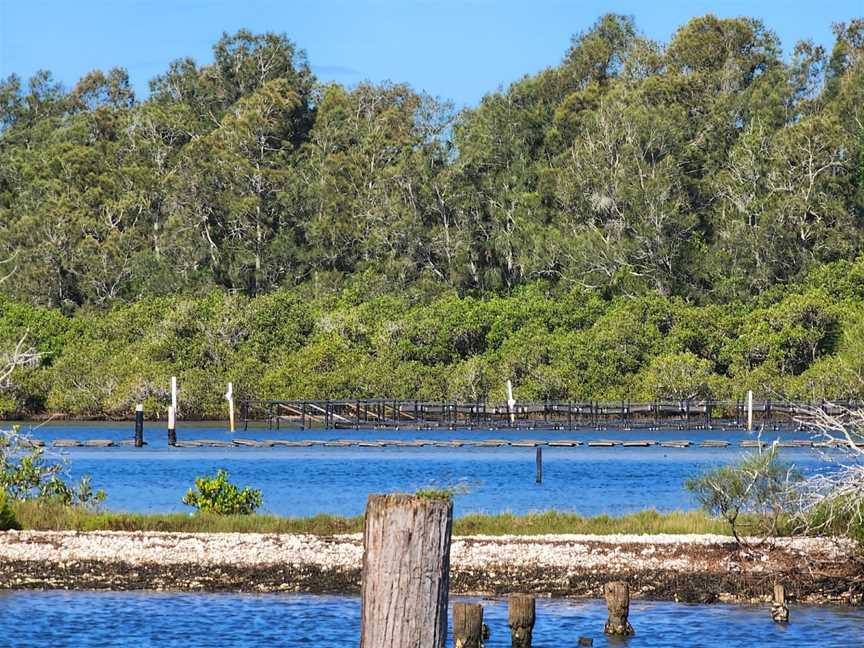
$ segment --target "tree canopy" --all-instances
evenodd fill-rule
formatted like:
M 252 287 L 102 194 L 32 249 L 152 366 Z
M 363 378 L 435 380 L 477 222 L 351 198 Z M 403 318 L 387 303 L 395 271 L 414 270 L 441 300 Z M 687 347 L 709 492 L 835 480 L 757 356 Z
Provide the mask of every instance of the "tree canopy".
M 139 356 L 150 372 L 186 365 L 205 382 L 225 374 L 210 369 L 246 344 L 261 362 L 266 349 L 291 348 L 291 367 L 272 372 L 244 364 L 257 393 L 316 396 L 347 394 L 485 396 L 510 375 L 533 397 L 598 397 L 632 390 L 678 396 L 729 393 L 746 383 L 803 394 L 826 388 L 849 392 L 832 363 L 854 360 L 863 292 L 855 279 L 864 249 L 864 18 L 834 25 L 835 42 L 828 50 L 805 40 L 784 51 L 776 34 L 758 19 L 701 16 L 680 27 L 666 44 L 647 39 L 629 17 L 610 13 L 573 38 L 558 65 L 521 79 L 463 111 L 401 83 L 323 84 L 315 78 L 303 51 L 284 34 L 225 33 L 214 46 L 211 63 L 180 59 L 151 81 L 149 97 L 136 97 L 125 69 L 94 70 L 68 89 L 43 70 L 25 82 L 14 74 L 0 83 L 0 321 L 35 318 L 32 330 L 55 386 L 34 383 L 12 399 L 22 411 L 65 404 L 64 358 L 76 358 L 80 387 L 90 358 L 94 376 L 107 371 L 116 378 L 115 396 L 93 383 L 95 411 L 116 411 L 116 394 L 147 393 L 148 386 L 123 387 L 130 366 L 125 358 L 111 371 L 103 365 L 126 336 L 113 326 L 157 321 L 154 309 L 173 308 L 164 323 L 182 349 L 155 335 Z M 247 312 L 219 314 L 219 334 L 202 330 L 202 323 L 233 299 Z M 145 326 L 128 344 L 150 340 Z M 369 362 L 389 367 L 377 379 Z

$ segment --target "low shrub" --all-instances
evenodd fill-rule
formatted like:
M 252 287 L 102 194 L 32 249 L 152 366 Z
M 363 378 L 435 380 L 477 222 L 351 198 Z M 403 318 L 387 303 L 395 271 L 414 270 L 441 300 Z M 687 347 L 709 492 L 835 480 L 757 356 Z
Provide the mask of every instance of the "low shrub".
M 21 434 L 17 426 L 10 430 L 0 430 L 0 488 L 9 500 L 18 501 L 33 500 L 52 501 L 71 506 L 96 507 L 105 499 L 104 491 L 93 489 L 89 476 L 85 475 L 76 483 L 69 479 L 68 459 L 61 455 L 52 455 L 43 447 L 34 447 L 28 438 Z
M 685 482 L 685 488 L 691 492 L 707 513 L 723 518 L 728 524 L 738 544 L 748 544 L 748 536 L 760 542 L 781 533 L 781 525 L 794 517 L 795 485 L 801 480 L 801 476 L 794 468 L 783 463 L 778 459 L 776 443 L 766 450 L 759 450 L 745 457 L 737 464 L 715 467 Z
M 21 529 L 21 525 L 18 523 L 18 519 L 15 515 L 15 511 L 13 511 L 6 493 L 0 492 L 0 531 L 8 531 Z
M 21 527 L 6 495 L 5 492 L 0 492 L 0 531 L 16 530 L 20 530 Z
M 183 498 L 183 503 L 193 507 L 202 512 L 224 515 L 247 515 L 252 513 L 262 505 L 262 496 L 260 490 L 246 487 L 242 489 L 228 480 L 229 475 L 226 470 L 220 469 L 214 477 L 200 476 L 195 479 L 195 489 L 190 489 Z

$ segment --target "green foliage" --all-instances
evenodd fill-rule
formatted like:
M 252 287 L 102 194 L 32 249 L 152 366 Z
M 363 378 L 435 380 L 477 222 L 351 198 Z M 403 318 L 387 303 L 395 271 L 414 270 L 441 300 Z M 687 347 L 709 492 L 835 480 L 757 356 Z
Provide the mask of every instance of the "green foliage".
M 190 489 L 183 498 L 183 503 L 193 507 L 199 511 L 219 515 L 249 515 L 262 505 L 261 490 L 245 487 L 241 490 L 234 484 L 228 481 L 228 472 L 220 468 L 214 477 L 203 476 L 195 477 L 195 489 Z
M 34 500 L 55 502 L 67 506 L 96 507 L 104 500 L 105 494 L 102 490 L 94 491 L 89 476 L 85 475 L 77 484 L 70 481 L 67 476 L 67 465 L 62 457 L 53 458 L 46 455 L 45 447 L 32 447 L 16 428 L 10 431 L 0 430 L 0 490 L 8 499 L 19 501 Z
M 765 451 L 760 450 L 747 456 L 736 464 L 717 467 L 685 482 L 686 489 L 690 491 L 706 512 L 723 518 L 729 525 L 734 536 L 739 543 L 746 544 L 749 536 L 764 540 L 776 535 L 784 518 L 795 514 L 790 504 L 794 494 L 794 485 L 801 477 L 793 468 L 779 461 L 776 444 Z
M 860 398 L 864 338 L 854 335 L 864 298 L 864 173 L 862 20 L 837 25 L 830 55 L 806 41 L 783 53 L 776 34 L 757 18 L 694 17 L 663 44 L 646 39 L 628 16 L 607 14 L 572 39 L 559 64 L 488 95 L 475 107 L 461 111 L 399 83 L 320 84 L 300 48 L 284 34 L 227 33 L 214 44 L 211 64 L 179 59 L 152 80 L 149 98 L 137 99 L 124 69 L 94 70 L 68 90 L 43 71 L 25 83 L 14 75 L 0 82 L 0 364 L 24 333 L 39 357 L 16 369 L 0 390 L 0 417 L 55 412 L 76 416 L 129 417 L 135 403 L 161 416 L 170 375 L 181 378 L 183 417 L 221 416 L 224 384 L 233 381 L 237 397 L 365 397 L 501 399 L 506 379 L 513 379 L 518 399 L 737 398 L 751 387 L 761 397 Z
M 16 516 L 8 497 L 6 496 L 5 492 L 0 491 L 0 531 L 15 530 L 19 530 L 22 528 Z
M 144 299 L 106 311 L 82 310 L 70 315 L 7 301 L 0 309 L 0 364 L 3 350 L 13 348 L 21 331 L 14 321 L 29 321 L 28 338 L 37 350 L 49 338 L 51 351 L 14 371 L 0 395 L 7 416 L 52 412 L 88 417 L 131 417 L 138 402 L 153 416 L 164 416 L 171 376 L 179 376 L 182 417 L 224 417 L 224 384 L 233 382 L 236 398 L 346 398 L 386 397 L 412 399 L 503 400 L 506 381 L 512 379 L 517 400 L 644 399 L 648 400 L 735 399 L 752 388 L 758 398 L 843 399 L 864 397 L 864 298 L 814 287 L 827 274 L 851 284 L 863 261 L 829 266 L 802 286 L 791 286 L 749 304 L 696 306 L 672 297 L 649 296 L 604 298 L 583 289 L 564 291 L 543 281 L 527 284 L 509 296 L 458 296 L 449 292 L 425 299 L 415 294 L 359 297 L 352 287 L 315 297 L 296 287 L 254 297 L 220 294 Z
M 374 290 L 382 294 L 418 288 L 428 296 L 449 291 L 505 294 L 535 280 L 596 289 L 604 296 L 655 293 L 708 301 L 743 300 L 799 278 L 822 263 L 856 257 L 864 248 L 860 219 L 862 195 L 862 20 L 837 25 L 831 55 L 805 41 L 783 53 L 776 34 L 756 18 L 696 17 L 679 27 L 667 44 L 645 39 L 631 17 L 608 13 L 573 38 L 560 63 L 484 97 L 477 107 L 456 113 L 451 106 L 398 83 L 343 85 L 318 83 L 301 49 L 284 34 L 227 33 L 214 44 L 212 64 L 180 58 L 152 80 L 149 98 L 136 99 L 125 69 L 93 70 L 67 91 L 44 71 L 25 83 L 14 75 L 0 82 L 0 291 L 16 300 L 70 310 L 180 293 L 197 294 L 216 288 L 252 296 L 305 283 L 315 291 L 370 284 L 355 277 L 376 277 Z M 468 336 L 457 347 L 463 352 L 479 340 Z
M 666 355 L 655 357 L 640 374 L 643 392 L 646 399 L 657 400 L 686 400 L 711 398 L 710 382 L 712 375 L 712 367 L 710 361 L 702 359 L 688 351 L 683 353 Z

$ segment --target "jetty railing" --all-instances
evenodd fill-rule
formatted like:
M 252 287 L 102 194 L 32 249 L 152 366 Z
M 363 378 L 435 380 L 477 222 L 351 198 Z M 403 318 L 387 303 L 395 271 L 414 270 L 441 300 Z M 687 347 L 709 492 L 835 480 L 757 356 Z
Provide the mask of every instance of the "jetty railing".
M 748 399 L 728 400 L 637 401 L 547 401 L 519 403 L 511 408 L 507 403 L 487 401 L 467 402 L 364 398 L 332 400 L 271 400 L 249 399 L 240 402 L 244 430 L 252 423 L 266 423 L 268 429 L 502 429 L 506 428 L 563 430 L 616 428 L 625 429 L 740 429 L 748 426 Z M 753 400 L 752 405 L 752 428 L 801 428 L 798 420 L 817 408 L 836 413 L 845 408 L 861 407 L 862 403 L 850 401 L 838 402 Z

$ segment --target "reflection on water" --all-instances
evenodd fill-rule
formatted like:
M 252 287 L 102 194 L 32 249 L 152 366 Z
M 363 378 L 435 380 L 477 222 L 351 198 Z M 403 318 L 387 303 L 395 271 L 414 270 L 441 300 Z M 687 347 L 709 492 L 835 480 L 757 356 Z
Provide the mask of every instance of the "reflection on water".
M 3 630 L 2 645 L 17 648 L 40 646 L 63 646 L 69 648 L 120 646 L 179 648 L 203 646 L 244 648 L 290 646 L 342 647 L 359 645 L 359 599 L 345 596 L 69 592 L 18 592 L 0 593 L 0 626 Z M 534 646 L 540 648 L 575 646 L 578 636 L 593 636 L 595 646 L 625 645 L 631 648 L 666 646 L 670 648 L 702 646 L 706 648 L 792 646 L 832 647 L 864 645 L 864 609 L 792 607 L 792 622 L 787 625 L 773 624 L 766 606 L 696 605 L 637 601 L 631 605 L 631 621 L 638 634 L 626 641 L 608 642 L 602 633 L 606 612 L 603 601 L 538 600 Z M 510 647 L 505 604 L 499 600 L 484 600 L 485 620 L 493 632 L 486 648 Z

